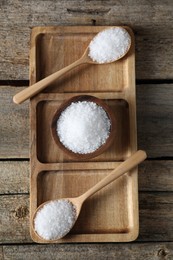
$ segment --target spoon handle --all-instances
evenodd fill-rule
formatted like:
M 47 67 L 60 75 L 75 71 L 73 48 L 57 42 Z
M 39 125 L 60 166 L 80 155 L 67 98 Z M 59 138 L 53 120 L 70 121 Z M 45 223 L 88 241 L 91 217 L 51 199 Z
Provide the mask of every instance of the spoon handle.
M 85 61 L 82 56 L 81 58 L 64 68 L 56 72 L 41 80 L 31 86 L 30 86 L 26 88 L 22 91 L 16 94 L 13 98 L 14 103 L 19 104 L 20 104 L 29 98 L 33 97 L 35 95 L 44 89 L 50 84 L 66 73 L 74 68 L 79 65 L 85 63 Z
M 139 150 L 136 152 L 130 157 L 127 160 L 122 163 L 107 176 L 86 192 L 79 197 L 81 202 L 83 203 L 86 199 L 104 187 L 109 184 L 116 179 L 133 168 L 146 159 L 147 156 L 145 151 Z

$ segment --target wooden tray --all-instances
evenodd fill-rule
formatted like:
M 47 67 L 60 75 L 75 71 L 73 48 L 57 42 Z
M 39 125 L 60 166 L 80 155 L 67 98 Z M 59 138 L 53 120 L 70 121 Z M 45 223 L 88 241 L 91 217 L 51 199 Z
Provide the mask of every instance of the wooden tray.
M 136 137 L 136 109 L 135 86 L 135 62 L 134 39 L 132 31 L 126 27 L 132 37 L 132 46 L 128 54 L 122 59 L 114 63 L 105 65 L 83 65 L 70 72 L 50 86 L 42 93 L 31 99 L 31 169 L 30 208 L 31 224 L 33 214 L 38 206 L 42 203 L 48 200 L 57 198 L 78 196 L 104 177 L 121 162 L 137 150 Z M 111 147 L 101 155 L 91 160 L 84 162 L 74 161 L 61 151 L 56 145 L 51 135 L 50 126 L 53 115 L 60 104 L 72 96 L 77 95 L 82 93 L 95 96 L 103 99 L 106 103 L 112 107 L 116 117 L 117 133 L 115 140 Z M 138 234 L 138 199 L 137 168 L 128 173 L 90 198 L 84 205 L 78 220 L 71 232 L 64 238 L 56 242 L 58 243 L 75 242 L 122 242 L 135 240 Z M 31 41 L 30 66 L 30 83 L 32 84 L 50 74 L 60 69 L 76 60 L 80 57 L 94 35 L 100 31 L 109 27 L 94 26 L 83 27 L 37 27 L 32 30 Z M 35 242 L 44 243 L 34 232 L 30 224 L 31 237 Z

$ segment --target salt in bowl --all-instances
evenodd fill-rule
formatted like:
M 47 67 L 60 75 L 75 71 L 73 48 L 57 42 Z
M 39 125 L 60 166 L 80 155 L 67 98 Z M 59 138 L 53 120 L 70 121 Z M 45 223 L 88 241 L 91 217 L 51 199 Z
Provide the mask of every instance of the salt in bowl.
M 56 144 L 61 150 L 72 158 L 76 160 L 86 160 L 91 159 L 101 154 L 109 148 L 113 141 L 116 131 L 114 114 L 111 108 L 101 99 L 88 95 L 82 95 L 78 96 L 75 96 L 71 98 L 66 101 L 61 105 L 60 106 L 55 113 L 52 120 L 51 127 L 52 136 Z M 78 101 L 82 102 L 83 101 L 91 102 L 95 103 L 103 109 L 106 113 L 110 121 L 110 131 L 109 135 L 104 144 L 103 144 L 97 149 L 93 152 L 82 154 L 84 153 L 76 153 L 64 146 L 65 145 L 61 142 L 57 132 L 57 122 L 63 111 L 73 103 L 78 102 Z

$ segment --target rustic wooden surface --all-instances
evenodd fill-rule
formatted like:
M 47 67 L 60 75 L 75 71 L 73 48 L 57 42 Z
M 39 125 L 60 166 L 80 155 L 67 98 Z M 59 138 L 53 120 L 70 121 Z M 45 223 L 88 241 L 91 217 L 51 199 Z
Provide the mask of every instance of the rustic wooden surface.
M 172 40 L 171 36 L 173 27 L 173 19 L 172 14 L 173 4 L 172 0 L 161 1 L 149 0 L 134 0 L 130 3 L 126 0 L 120 2 L 115 0 L 103 1 L 98 0 L 88 1 L 69 0 L 67 1 L 63 0 L 57 1 L 50 0 L 46 1 L 42 0 L 20 1 L 15 0 L 1 1 L 1 14 L 0 18 L 1 30 L 0 34 L 1 44 L 1 55 L 0 78 L 10 80 L 28 79 L 28 56 L 30 32 L 30 28 L 34 26 L 47 25 L 118 25 L 128 25 L 134 28 L 136 36 L 137 66 L 137 79 L 171 79 L 173 76 L 172 64 L 173 66 L 172 51 Z
M 56 1 L 51 0 L 45 1 L 7 0 L 9 1 L 0 1 L 0 37 L 1 41 L 0 50 L 0 175 L 0 259 L 121 259 L 155 259 L 173 259 L 173 223 L 172 219 L 173 213 L 173 128 L 172 118 L 173 110 L 173 55 L 172 51 L 173 21 L 173 0 L 160 1 L 149 0 L 117 1 L 112 0 L 106 1 L 95 0 L 91 1 L 64 0 Z M 136 43 L 137 109 L 138 129 L 138 147 L 147 151 L 148 159 L 139 169 L 140 236 L 134 243 L 116 244 L 112 243 L 102 244 L 37 245 L 32 242 L 29 233 L 29 113 L 28 102 L 20 106 L 12 104 L 12 96 L 28 84 L 29 50 L 29 43 L 31 27 L 56 25 L 126 25 L 131 26 L 135 33 Z

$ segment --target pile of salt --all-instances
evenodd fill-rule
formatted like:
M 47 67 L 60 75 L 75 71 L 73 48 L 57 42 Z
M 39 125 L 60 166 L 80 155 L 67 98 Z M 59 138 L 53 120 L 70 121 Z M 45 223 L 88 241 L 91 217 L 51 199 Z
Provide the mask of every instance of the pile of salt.
M 62 199 L 63 200 L 51 201 L 52 202 L 46 204 L 38 211 L 34 220 L 34 226 L 35 230 L 39 236 L 46 240 L 50 240 L 59 239 L 66 235 L 71 229 L 74 224 L 76 220 L 76 210 L 72 203 L 71 204 L 68 200 Z
M 64 110 L 61 114 L 57 122 L 57 133 L 62 144 L 68 149 L 75 153 L 84 154 L 92 153 L 105 143 L 110 133 L 110 128 L 111 124 L 109 119 L 104 109 L 100 106 L 93 102 L 85 101 L 81 101 L 83 102 L 78 101 L 73 103 Z
M 120 27 L 114 27 L 116 28 L 112 28 L 104 30 L 97 34 L 91 42 L 89 46 L 89 55 L 92 60 L 99 63 L 105 63 L 114 61 L 122 57 L 128 50 L 131 42 L 131 38 L 129 34 L 124 28 Z

